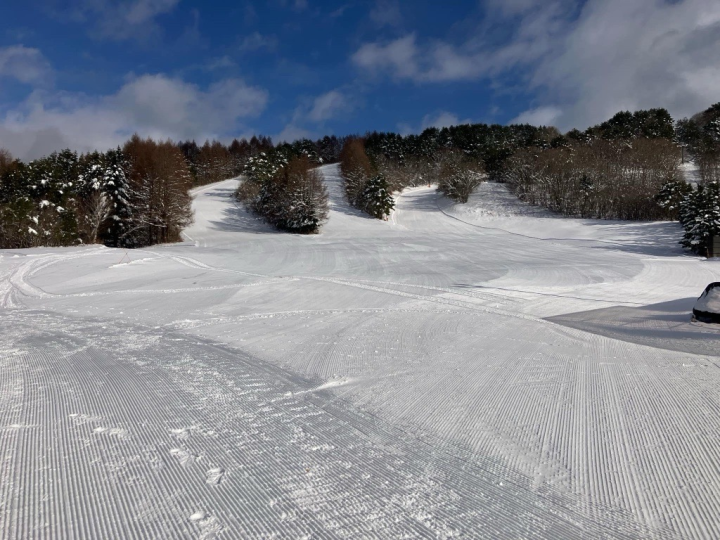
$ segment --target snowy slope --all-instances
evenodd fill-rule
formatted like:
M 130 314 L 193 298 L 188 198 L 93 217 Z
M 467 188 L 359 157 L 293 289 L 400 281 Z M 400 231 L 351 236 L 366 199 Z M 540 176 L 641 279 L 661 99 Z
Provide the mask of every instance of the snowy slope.
M 236 179 L 200 188 L 195 195 L 196 219 L 184 243 L 127 252 L 96 247 L 0 251 L 0 538 L 53 537 L 173 538 L 366 537 L 389 538 L 720 538 L 720 415 L 720 332 L 689 321 L 693 303 L 708 283 L 720 280 L 720 265 L 680 253 L 670 224 L 575 223 L 526 208 L 489 184 L 466 207 L 455 207 L 428 188 L 410 190 L 398 198 L 394 219 L 384 222 L 363 217 L 344 202 L 336 166 L 323 167 L 331 198 L 331 217 L 320 235 L 296 236 L 273 231 L 232 202 Z

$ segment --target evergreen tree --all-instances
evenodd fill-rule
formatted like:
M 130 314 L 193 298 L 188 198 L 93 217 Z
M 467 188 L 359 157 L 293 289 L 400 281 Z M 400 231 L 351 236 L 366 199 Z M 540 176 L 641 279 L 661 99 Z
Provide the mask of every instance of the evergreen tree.
M 394 199 L 390 193 L 387 181 L 383 174 L 377 174 L 369 179 L 365 185 L 362 194 L 362 209 L 372 216 L 379 219 L 385 219 L 393 211 L 395 204 Z
M 328 195 L 319 173 L 307 156 L 298 156 L 287 162 L 279 160 L 275 162 L 278 166 L 272 176 L 266 176 L 261 179 L 257 177 L 250 181 L 250 185 L 239 190 L 238 196 L 250 210 L 278 229 L 299 234 L 316 233 L 328 217 Z M 281 154 L 276 148 L 275 155 Z
M 131 242 L 127 235 L 130 229 L 133 218 L 133 213 L 131 204 L 132 196 L 131 188 L 128 176 L 129 163 L 124 153 L 119 149 L 107 151 L 104 157 L 104 166 L 102 179 L 104 193 L 108 197 L 110 210 L 101 230 L 101 237 L 106 245 L 113 247 L 129 246 Z
M 685 234 L 680 243 L 686 248 L 701 255 L 706 254 L 709 242 L 712 236 L 720 235 L 720 183 L 712 182 L 705 185 L 701 184 L 685 197 L 680 207 L 679 219 L 685 230 Z
M 664 184 L 656 197 L 656 201 L 660 207 L 666 209 L 674 219 L 678 219 L 681 205 L 685 199 L 692 191 L 691 185 L 684 181 L 680 180 L 673 180 Z

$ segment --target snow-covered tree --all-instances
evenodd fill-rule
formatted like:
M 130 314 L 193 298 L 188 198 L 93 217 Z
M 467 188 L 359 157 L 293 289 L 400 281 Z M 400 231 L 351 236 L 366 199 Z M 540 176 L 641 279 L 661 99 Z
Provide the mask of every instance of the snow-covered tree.
M 362 192 L 361 205 L 363 210 L 372 216 L 378 219 L 385 219 L 391 213 L 395 206 L 394 200 L 389 190 L 388 182 L 383 174 L 377 174 L 372 177 L 366 182 Z
M 340 169 L 345 185 L 345 190 L 347 199 L 350 204 L 358 208 L 362 208 L 362 196 L 365 185 L 374 173 L 373 167 L 367 154 L 365 148 L 364 141 L 359 138 L 348 138 L 343 146 L 340 156 Z
M 474 190 L 481 184 L 484 179 L 484 172 L 481 164 L 465 159 L 463 155 L 457 152 L 446 152 L 441 162 L 438 185 L 438 190 L 447 196 L 461 203 L 466 203 Z
M 673 180 L 664 184 L 656 197 L 656 201 L 660 207 L 666 209 L 676 220 L 679 216 L 680 208 L 684 200 L 692 191 L 692 186 L 683 180 Z
M 701 184 L 686 196 L 680 206 L 679 219 L 685 230 L 685 234 L 681 242 L 684 247 L 702 255 L 706 253 L 710 239 L 714 236 L 720 235 L 720 183 L 716 182 Z
M 257 189 L 255 194 L 248 188 L 240 191 L 241 199 L 249 209 L 280 230 L 302 234 L 316 233 L 328 217 L 328 194 L 320 175 L 307 156 L 300 156 L 292 159 L 278 168 L 273 177 L 267 178 L 259 184 L 255 180 L 249 184 Z
M 109 211 L 102 228 L 102 239 L 106 245 L 119 247 L 124 245 L 127 233 L 131 226 L 133 216 L 132 201 L 132 190 L 128 176 L 130 165 L 124 153 L 119 148 L 108 152 L 104 155 L 103 184 L 103 190 L 109 202 Z

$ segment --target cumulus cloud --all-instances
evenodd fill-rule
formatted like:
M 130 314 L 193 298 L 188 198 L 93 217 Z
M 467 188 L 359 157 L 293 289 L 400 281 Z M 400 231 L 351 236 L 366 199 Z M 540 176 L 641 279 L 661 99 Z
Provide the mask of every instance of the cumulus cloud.
M 333 90 L 315 98 L 312 107 L 307 115 L 308 119 L 314 122 L 322 122 L 335 117 L 339 114 L 347 111 L 352 107 L 344 94 L 337 90 Z
M 257 116 L 265 107 L 268 97 L 266 91 L 248 85 L 240 79 L 229 79 L 215 83 L 204 89 L 192 84 L 162 75 L 145 75 L 130 80 L 115 94 L 98 98 L 89 98 L 83 95 L 36 90 L 18 107 L 9 111 L 0 121 L 0 146 L 8 148 L 13 154 L 23 159 L 32 159 L 66 147 L 82 151 L 105 149 L 118 145 L 134 132 L 157 138 L 198 139 L 221 137 L 230 131 L 241 128 L 240 121 Z
M 572 0 L 486 0 L 488 15 L 471 38 L 459 43 L 437 40 L 421 40 L 413 33 L 392 41 L 365 43 L 352 55 L 352 62 L 371 73 L 422 84 L 487 79 L 501 86 L 505 76 L 519 77 L 538 97 L 538 105 L 517 118 L 535 122 L 554 121 L 560 128 L 585 127 L 606 119 L 620 109 L 667 107 L 676 117 L 690 115 L 717 101 L 720 73 L 717 57 L 720 46 L 720 2 L 714 0 L 587 0 L 583 3 Z M 491 28 L 501 24 L 512 29 L 510 37 L 500 42 L 490 41 Z
M 317 126 L 353 110 L 354 106 L 346 93 L 341 89 L 334 89 L 318 96 L 313 99 L 303 99 L 300 105 L 295 109 L 292 119 L 283 129 L 280 133 L 273 136 L 273 140 L 280 142 L 291 142 L 304 138 L 317 138 L 319 134 L 303 126 L 309 123 L 313 123 Z
M 519 115 L 510 122 L 512 124 L 528 124 L 536 126 L 554 126 L 564 113 L 559 107 L 547 106 L 527 110 Z
M 552 50 L 555 36 L 573 11 L 567 7 L 574 0 L 548 0 L 540 4 L 535 0 L 517 0 L 509 4 L 499 4 L 493 15 L 486 20 L 483 28 L 478 28 L 477 35 L 460 44 L 439 40 L 432 40 L 420 43 L 415 32 L 385 43 L 381 41 L 363 44 L 351 58 L 357 66 L 376 74 L 387 74 L 398 80 L 407 79 L 419 83 L 432 83 L 476 80 L 496 76 L 520 66 L 530 66 Z M 485 41 L 485 28 L 500 24 L 499 18 L 506 24 L 512 24 L 514 31 L 511 39 L 499 44 Z M 500 0 L 492 0 L 490 5 L 496 4 Z
M 372 43 L 364 44 L 352 57 L 353 62 L 363 68 L 376 72 L 388 71 L 392 73 L 394 77 L 416 79 L 421 78 L 418 63 L 419 52 L 417 47 L 415 34 L 411 34 L 387 43 Z
M 452 113 L 445 111 L 440 111 L 433 115 L 424 115 L 421 126 L 423 130 L 431 127 L 440 128 L 472 123 L 470 119 L 460 120 L 458 116 Z
M 41 85 L 48 83 L 52 78 L 53 72 L 50 65 L 43 55 L 38 49 L 30 48 L 20 45 L 5 47 L 0 48 L 0 77 L 4 77 L 16 80 L 24 84 Z
M 717 60 L 720 49 L 720 3 L 713 0 L 686 0 L 672 3 L 664 0 L 637 0 L 630 2 L 619 0 L 591 0 L 585 7 L 579 19 L 556 46 L 556 54 L 545 58 L 533 74 L 532 82 L 543 94 L 545 100 L 555 102 L 559 97 L 565 104 L 559 122 L 562 127 L 584 127 L 602 121 L 621 109 L 636 110 L 640 108 L 666 107 L 677 117 L 690 115 L 706 108 L 719 100 L 720 70 Z
M 402 122 L 397 124 L 398 132 L 402 135 L 418 134 L 428 128 L 440 128 L 473 123 L 471 119 L 460 119 L 456 114 L 446 111 L 437 111 L 436 113 L 425 115 L 419 125 L 408 122 Z
M 272 137 L 275 142 L 280 143 L 286 142 L 291 143 L 297 140 L 307 138 L 313 139 L 317 136 L 312 132 L 294 124 L 293 122 L 284 127 L 284 129 L 278 134 Z

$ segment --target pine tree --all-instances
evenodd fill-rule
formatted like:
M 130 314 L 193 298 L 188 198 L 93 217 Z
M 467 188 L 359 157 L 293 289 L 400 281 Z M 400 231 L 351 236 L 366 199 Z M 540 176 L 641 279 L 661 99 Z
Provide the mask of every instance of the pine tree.
M 681 206 L 686 197 L 692 192 L 692 186 L 684 181 L 669 181 L 663 185 L 660 191 L 656 197 L 656 201 L 660 207 L 666 209 L 674 219 L 678 218 Z
M 266 179 L 259 188 L 256 196 L 245 201 L 250 209 L 278 229 L 301 234 L 316 233 L 328 217 L 328 194 L 318 171 L 312 167 L 311 161 L 305 156 L 300 156 L 281 166 L 272 178 Z
M 362 194 L 362 209 L 372 216 L 379 219 L 384 219 L 391 213 L 395 206 L 394 200 L 389 191 L 388 184 L 383 174 L 377 174 L 369 179 L 365 185 Z
M 131 204 L 132 197 L 131 188 L 128 176 L 129 164 L 128 160 L 124 153 L 119 149 L 107 151 L 104 157 L 104 166 L 102 179 L 104 192 L 109 200 L 109 212 L 101 230 L 101 237 L 106 245 L 114 247 L 123 247 L 128 245 L 129 240 L 126 236 L 130 228 L 133 216 Z
M 680 243 L 686 248 L 701 255 L 706 253 L 709 241 L 712 236 L 720 235 L 720 183 L 716 182 L 701 184 L 693 191 L 686 196 L 681 205 L 679 219 L 685 230 L 685 234 Z

